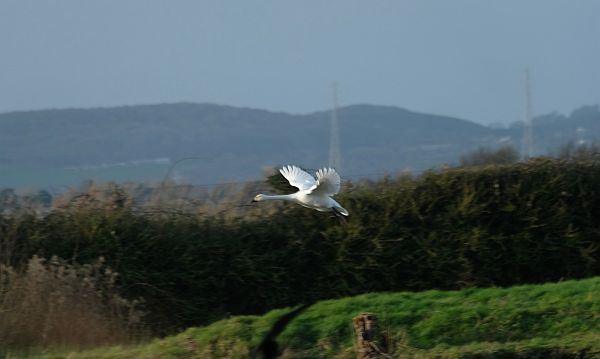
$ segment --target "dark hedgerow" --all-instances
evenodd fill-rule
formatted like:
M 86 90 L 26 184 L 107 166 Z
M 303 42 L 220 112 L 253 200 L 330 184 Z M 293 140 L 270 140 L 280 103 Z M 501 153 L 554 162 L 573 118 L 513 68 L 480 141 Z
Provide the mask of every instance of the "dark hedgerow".
M 254 214 L 234 219 L 174 212 L 154 214 L 139 213 L 122 202 L 114 206 L 80 206 L 54 210 L 46 216 L 20 215 L 0 217 L 0 245 L 3 262 L 24 263 L 33 255 L 44 257 L 58 256 L 78 263 L 90 263 L 102 256 L 109 267 L 121 274 L 118 283 L 126 298 L 144 298 L 148 317 L 158 332 L 170 332 L 192 325 L 204 324 L 232 314 L 261 313 L 273 308 L 373 291 L 393 291 L 498 286 L 554 281 L 600 275 L 600 166 L 594 163 L 539 159 L 525 163 L 427 172 L 418 177 L 387 178 L 375 183 L 354 185 L 337 198 L 351 213 L 345 225 L 325 214 L 291 205 L 282 205 L 277 213 Z

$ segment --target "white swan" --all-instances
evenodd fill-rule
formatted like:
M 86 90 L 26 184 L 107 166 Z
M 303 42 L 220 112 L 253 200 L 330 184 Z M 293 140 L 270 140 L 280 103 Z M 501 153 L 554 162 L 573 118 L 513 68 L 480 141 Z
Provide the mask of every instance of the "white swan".
M 341 181 L 340 177 L 334 169 L 330 168 L 324 168 L 317 171 L 316 176 L 316 180 L 309 174 L 296 166 L 286 166 L 280 169 L 280 173 L 289 181 L 290 185 L 296 187 L 300 190 L 292 194 L 280 195 L 271 195 L 259 194 L 255 196 L 252 202 L 256 202 L 268 200 L 284 200 L 292 202 L 323 212 L 332 212 L 337 216 L 348 216 L 349 212 L 331 197 L 338 193 L 340 189 Z

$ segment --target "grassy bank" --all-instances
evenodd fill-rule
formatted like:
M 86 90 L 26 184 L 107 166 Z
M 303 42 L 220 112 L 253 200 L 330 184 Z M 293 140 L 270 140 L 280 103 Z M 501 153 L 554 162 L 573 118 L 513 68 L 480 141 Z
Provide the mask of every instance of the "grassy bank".
M 383 332 L 390 339 L 394 357 L 493 358 L 591 358 L 600 357 L 600 277 L 590 279 L 539 285 L 527 285 L 505 288 L 470 289 L 458 291 L 428 291 L 416 293 L 374 293 L 340 299 L 318 302 L 294 320 L 279 338 L 287 358 L 354 358 L 351 318 L 365 311 L 378 314 Z M 35 358 L 62 358 L 77 359 L 100 358 L 122 359 L 147 358 L 244 358 L 276 318 L 287 310 L 275 310 L 263 316 L 238 316 L 216 322 L 209 326 L 189 329 L 181 334 L 136 347 L 116 347 L 85 352 L 73 352 L 62 355 L 46 355 Z

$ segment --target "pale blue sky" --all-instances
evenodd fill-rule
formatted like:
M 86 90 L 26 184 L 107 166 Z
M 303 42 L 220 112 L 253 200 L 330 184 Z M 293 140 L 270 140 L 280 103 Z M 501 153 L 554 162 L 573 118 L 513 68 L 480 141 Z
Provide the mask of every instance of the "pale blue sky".
M 482 123 L 511 122 L 521 119 L 523 103 L 522 72 L 528 66 L 532 73 L 535 113 L 556 111 L 567 113 L 582 105 L 600 103 L 600 0 L 362 0 L 308 0 L 296 1 L 274 0 L 203 1 L 157 0 L 0 0 L 0 112 L 48 108 L 89 107 L 188 101 L 217 103 L 296 113 L 304 113 L 330 108 L 331 82 L 338 81 L 340 105 L 367 103 L 399 106 L 413 110 L 455 116 Z

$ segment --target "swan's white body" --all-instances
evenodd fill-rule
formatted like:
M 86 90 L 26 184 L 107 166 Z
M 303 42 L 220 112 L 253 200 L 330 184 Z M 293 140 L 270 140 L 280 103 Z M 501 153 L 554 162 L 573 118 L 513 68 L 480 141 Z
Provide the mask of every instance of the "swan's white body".
M 341 178 L 333 168 L 323 168 L 316 172 L 316 179 L 306 172 L 296 166 L 285 166 L 279 171 L 288 181 L 293 186 L 299 189 L 297 192 L 285 195 L 270 195 L 258 194 L 253 201 L 277 200 L 284 200 L 292 202 L 323 212 L 333 212 L 337 215 L 349 216 L 349 212 L 331 197 L 338 193 L 341 185 Z

